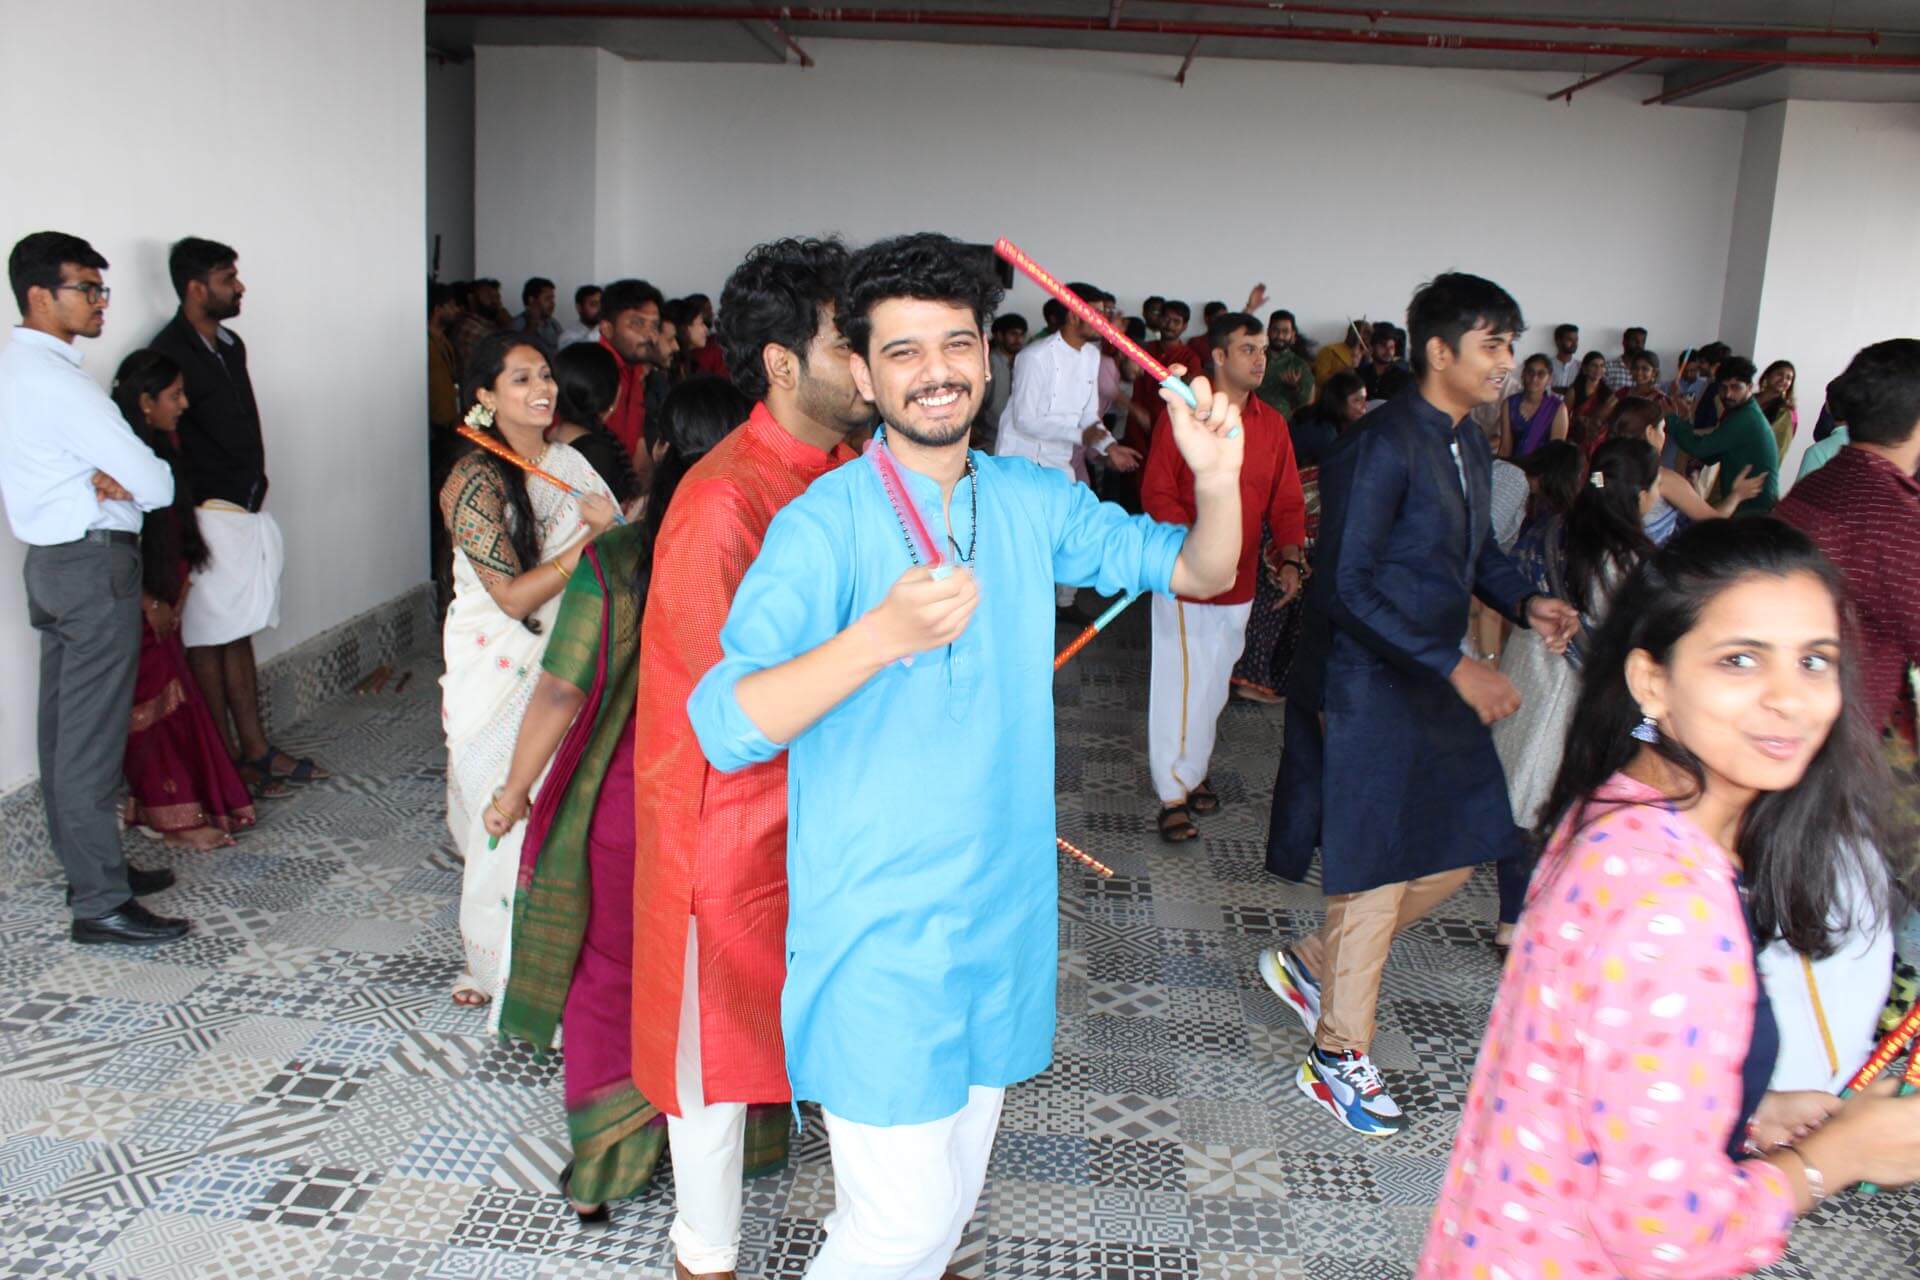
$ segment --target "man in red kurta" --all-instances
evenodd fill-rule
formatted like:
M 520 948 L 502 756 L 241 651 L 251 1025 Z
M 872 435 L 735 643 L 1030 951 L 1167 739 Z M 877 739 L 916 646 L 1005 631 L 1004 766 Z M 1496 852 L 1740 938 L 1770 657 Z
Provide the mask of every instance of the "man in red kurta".
M 667 1115 L 678 1207 L 671 1233 L 679 1276 L 732 1275 L 740 1233 L 746 1104 L 789 1101 L 779 1010 L 787 914 L 786 757 L 724 775 L 709 768 L 689 723 L 685 704 L 695 684 L 722 656 L 719 636 L 734 595 L 776 513 L 818 477 L 854 456 L 844 440 L 872 417 L 850 378 L 847 343 L 834 326 L 832 301 L 847 259 L 838 241 L 786 240 L 756 247 L 727 281 L 719 317 L 734 383 L 758 401 L 750 417 L 695 465 L 676 489 L 661 529 L 641 641 L 636 722 L 636 839 L 632 1067 L 636 1087 Z
M 1162 838 L 1177 843 L 1199 834 L 1192 815 L 1212 812 L 1220 804 L 1208 778 L 1218 716 L 1227 702 L 1231 672 L 1241 653 L 1259 571 L 1277 575 L 1285 603 L 1298 593 L 1304 571 L 1305 503 L 1285 417 L 1254 394 L 1264 379 L 1266 359 L 1265 331 L 1250 313 L 1225 313 L 1210 325 L 1205 341 L 1211 352 L 1206 371 L 1217 389 L 1240 407 L 1247 442 L 1240 478 L 1243 537 L 1238 575 L 1231 590 L 1203 601 L 1155 595 L 1152 602 L 1152 653 L 1149 723 L 1150 772 L 1161 806 L 1158 823 Z M 1190 524 L 1195 516 L 1194 476 L 1171 442 L 1171 427 L 1164 409 L 1157 419 L 1142 478 L 1142 504 L 1147 514 L 1165 522 Z M 1261 566 L 1262 522 L 1270 532 L 1275 562 Z
M 651 458 L 641 446 L 646 413 L 645 380 L 652 367 L 651 358 L 660 336 L 664 297 L 657 288 L 642 280 L 624 279 L 608 285 L 602 292 L 599 341 L 620 362 L 620 394 L 605 424 L 626 449 L 639 477 L 644 483 L 651 468 Z

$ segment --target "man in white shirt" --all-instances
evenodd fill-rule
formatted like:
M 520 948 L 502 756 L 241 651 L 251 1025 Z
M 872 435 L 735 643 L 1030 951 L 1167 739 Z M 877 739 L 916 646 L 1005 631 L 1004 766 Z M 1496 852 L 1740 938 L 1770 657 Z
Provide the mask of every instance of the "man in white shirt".
M 100 336 L 110 295 L 99 274 L 109 264 L 84 240 L 59 232 L 38 232 L 21 239 L 8 258 L 9 283 L 24 319 L 0 353 L 0 489 L 11 530 L 28 548 L 24 573 L 31 625 L 42 635 L 37 756 L 51 842 L 69 880 L 73 942 L 152 945 L 186 935 L 188 922 L 154 915 L 136 897 L 170 885 L 172 873 L 131 871 L 125 861 L 116 811 L 138 662 L 142 579 L 139 538 L 143 512 L 165 507 L 173 500 L 173 472 L 135 434 L 114 404 L 82 369 L 74 338 Z
M 576 289 L 574 300 L 579 323 L 564 329 L 559 336 L 558 346 L 563 347 L 579 342 L 598 340 L 602 288 L 595 284 L 585 284 Z
M 1582 361 L 1578 348 L 1580 332 L 1578 326 L 1570 323 L 1562 323 L 1556 327 L 1553 334 L 1555 350 L 1550 357 L 1550 387 L 1555 394 L 1562 394 L 1577 381 Z
M 1129 473 L 1141 465 L 1140 453 L 1119 443 L 1100 423 L 1099 402 L 1100 339 L 1094 329 L 1070 310 L 1058 331 L 1023 348 L 1013 366 L 1012 394 L 1000 419 L 994 453 L 998 456 L 1026 457 L 1044 467 L 1071 474 L 1076 450 L 1083 448 L 1115 470 Z M 1075 283 L 1067 287 L 1096 307 L 1112 309 L 1113 297 L 1092 286 Z M 1056 586 L 1056 606 L 1070 616 L 1078 589 L 1064 584 Z

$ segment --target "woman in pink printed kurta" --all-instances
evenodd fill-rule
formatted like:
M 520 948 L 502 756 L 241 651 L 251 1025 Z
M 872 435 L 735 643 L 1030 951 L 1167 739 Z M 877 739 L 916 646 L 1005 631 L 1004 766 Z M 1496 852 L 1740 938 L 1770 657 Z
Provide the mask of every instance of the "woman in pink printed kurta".
M 1755 1005 L 1754 955 L 1729 855 L 1650 786 L 1618 774 L 1595 799 L 1617 804 L 1570 838 L 1564 831 L 1542 859 L 1495 1007 L 1418 1275 L 1425 1280 L 1548 1280 L 1614 1276 L 1690 1278 L 1738 1275 L 1768 1264 L 1781 1254 L 1796 1214 L 1794 1193 L 1782 1171 L 1764 1161 L 1733 1162 L 1725 1151 L 1741 1105 L 1741 1070 L 1749 1048 Z

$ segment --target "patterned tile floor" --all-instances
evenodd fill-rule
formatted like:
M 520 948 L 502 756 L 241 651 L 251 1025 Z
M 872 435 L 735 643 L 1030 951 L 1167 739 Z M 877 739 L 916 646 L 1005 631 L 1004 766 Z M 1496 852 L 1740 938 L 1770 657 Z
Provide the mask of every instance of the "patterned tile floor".
M 175 1279 L 664 1276 L 671 1178 L 616 1208 L 610 1233 L 577 1232 L 552 1183 L 567 1154 L 556 1063 L 492 1044 L 480 1014 L 451 1006 L 459 872 L 444 850 L 441 749 L 432 661 L 421 659 L 406 693 L 345 699 L 289 737 L 343 774 L 276 805 L 236 851 L 171 858 L 181 883 L 153 905 L 195 918 L 193 938 L 150 952 L 76 949 L 65 941 L 60 885 L 48 879 L 0 894 L 0 1263 L 8 1275 Z M 1317 921 L 1317 891 L 1272 880 L 1260 866 L 1280 712 L 1236 703 L 1226 714 L 1214 780 L 1226 803 L 1196 845 L 1165 847 L 1151 834 L 1144 765 L 1144 615 L 1137 610 L 1071 667 L 1058 688 L 1060 830 L 1119 870 L 1111 881 L 1064 875 L 1058 1042 L 1052 1069 L 1010 1093 L 987 1188 L 957 1266 L 975 1278 L 1377 1280 L 1411 1274 L 1496 981 L 1491 884 L 1484 878 L 1398 944 L 1387 977 L 1376 1056 L 1415 1123 L 1398 1141 L 1368 1144 L 1307 1107 L 1290 1081 L 1305 1035 L 1253 973 L 1260 945 Z M 1797 1279 L 1911 1275 L 1920 1269 L 1920 1195 L 1843 1196 L 1796 1235 L 1794 1257 L 1770 1274 Z M 818 1125 L 798 1139 L 790 1169 L 749 1188 L 743 1276 L 799 1277 L 833 1196 Z M 141 862 L 167 861 L 167 851 L 130 836 Z

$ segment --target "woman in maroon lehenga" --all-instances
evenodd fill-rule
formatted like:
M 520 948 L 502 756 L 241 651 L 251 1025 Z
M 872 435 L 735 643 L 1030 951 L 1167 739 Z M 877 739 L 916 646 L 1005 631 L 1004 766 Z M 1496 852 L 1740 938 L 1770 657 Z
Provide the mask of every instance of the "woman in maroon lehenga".
M 144 579 L 142 636 L 125 767 L 130 790 L 128 821 L 160 834 L 168 845 L 203 850 L 234 844 L 232 833 L 255 824 L 253 801 L 238 773 L 187 664 L 179 632 L 179 617 L 190 585 L 189 572 L 206 564 L 208 552 L 194 519 L 192 497 L 176 464 L 174 504 L 146 514 L 141 537 Z M 173 466 L 178 450 L 175 428 L 187 404 L 181 370 L 169 357 L 144 348 L 128 355 L 115 376 L 113 397 L 140 438 Z

